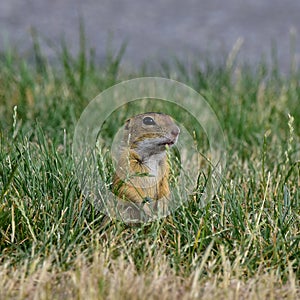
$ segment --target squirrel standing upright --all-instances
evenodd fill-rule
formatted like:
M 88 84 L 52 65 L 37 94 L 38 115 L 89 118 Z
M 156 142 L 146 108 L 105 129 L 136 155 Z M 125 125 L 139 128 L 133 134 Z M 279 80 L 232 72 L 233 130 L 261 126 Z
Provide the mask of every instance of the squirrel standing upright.
M 170 116 L 165 114 L 151 112 L 137 115 L 127 120 L 124 127 L 124 134 L 119 157 L 116 167 L 116 171 L 113 181 L 113 192 L 120 198 L 124 200 L 128 200 L 138 205 L 143 205 L 146 203 L 154 202 L 153 208 L 156 210 L 160 202 L 163 203 L 164 211 L 170 195 L 169 182 L 169 167 L 167 159 L 166 146 L 172 147 L 177 141 L 180 131 L 178 127 Z M 147 214 L 151 214 L 148 210 Z

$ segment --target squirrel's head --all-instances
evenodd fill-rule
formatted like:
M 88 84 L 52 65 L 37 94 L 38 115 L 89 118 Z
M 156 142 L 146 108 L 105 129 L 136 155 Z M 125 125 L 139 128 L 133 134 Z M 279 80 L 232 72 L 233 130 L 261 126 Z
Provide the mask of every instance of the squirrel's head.
M 171 147 L 176 143 L 179 135 L 180 131 L 179 127 L 175 124 L 174 120 L 168 115 L 160 113 L 151 112 L 147 113 L 141 114 L 132 117 L 126 121 L 124 128 L 124 137 L 123 141 L 130 149 L 134 149 L 138 152 L 144 155 L 148 156 L 161 153 L 165 151 L 167 146 Z

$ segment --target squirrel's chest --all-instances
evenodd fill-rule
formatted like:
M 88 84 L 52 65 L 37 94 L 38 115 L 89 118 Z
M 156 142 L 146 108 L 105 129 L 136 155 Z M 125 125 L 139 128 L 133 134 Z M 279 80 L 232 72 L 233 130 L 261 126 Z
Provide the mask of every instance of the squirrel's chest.
M 121 157 L 121 160 L 117 170 L 113 185 L 117 188 L 117 193 L 120 197 L 124 197 L 137 203 L 142 201 L 146 197 L 156 200 L 169 195 L 168 176 L 168 165 L 166 155 L 157 155 L 145 158 L 139 157 L 131 153 L 131 156 L 129 160 L 125 157 Z
M 157 179 L 164 175 L 164 171 L 166 162 L 165 163 L 166 158 L 165 156 L 159 155 L 154 155 L 148 158 L 143 161 L 143 165 L 148 169 L 149 175 L 149 176 Z

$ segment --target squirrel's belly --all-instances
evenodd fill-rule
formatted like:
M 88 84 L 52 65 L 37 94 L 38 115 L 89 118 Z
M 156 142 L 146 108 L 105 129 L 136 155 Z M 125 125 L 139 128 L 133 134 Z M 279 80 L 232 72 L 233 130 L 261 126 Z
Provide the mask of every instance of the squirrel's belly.
M 140 203 L 144 201 L 146 197 L 154 200 L 158 200 L 161 198 L 169 196 L 169 190 L 168 183 L 163 179 L 158 181 L 154 178 L 148 177 L 150 178 L 145 179 L 145 177 L 139 177 L 141 178 L 136 178 L 129 180 L 126 182 L 122 181 L 118 178 L 115 178 L 113 186 L 116 187 L 113 192 L 120 198 L 126 200 L 132 201 L 136 203 Z

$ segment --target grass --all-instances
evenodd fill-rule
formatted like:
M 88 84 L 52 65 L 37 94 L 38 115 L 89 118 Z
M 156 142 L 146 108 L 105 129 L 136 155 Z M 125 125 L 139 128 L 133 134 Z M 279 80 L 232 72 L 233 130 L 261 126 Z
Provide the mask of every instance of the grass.
M 256 66 L 242 66 L 230 58 L 230 63 L 217 65 L 201 60 L 189 68 L 178 61 L 172 66 L 164 64 L 156 72 L 145 69 L 132 74 L 122 69 L 121 59 L 124 48 L 118 53 L 110 54 L 105 62 L 100 64 L 85 44 L 84 34 L 81 34 L 79 56 L 72 56 L 64 43 L 58 53 L 56 66 L 50 64 L 40 51 L 38 37 L 34 35 L 34 50 L 31 59 L 21 57 L 15 50 L 7 49 L 0 57 L 0 251 L 0 299 L 16 298 L 55 299 L 69 298 L 82 299 L 293 299 L 299 298 L 300 258 L 300 93 L 299 72 L 294 67 L 289 75 L 282 75 L 275 64 L 271 67 L 263 63 Z M 199 207 L 197 200 L 190 201 L 166 218 L 147 225 L 129 227 L 118 221 L 102 226 L 103 217 L 82 195 L 77 182 L 71 151 L 73 133 L 78 118 L 89 101 L 102 91 L 120 81 L 146 75 L 162 76 L 175 79 L 187 84 L 202 94 L 215 110 L 228 141 L 228 163 L 221 187 L 213 200 L 204 207 Z M 119 123 L 107 128 L 108 137 L 117 128 Z

